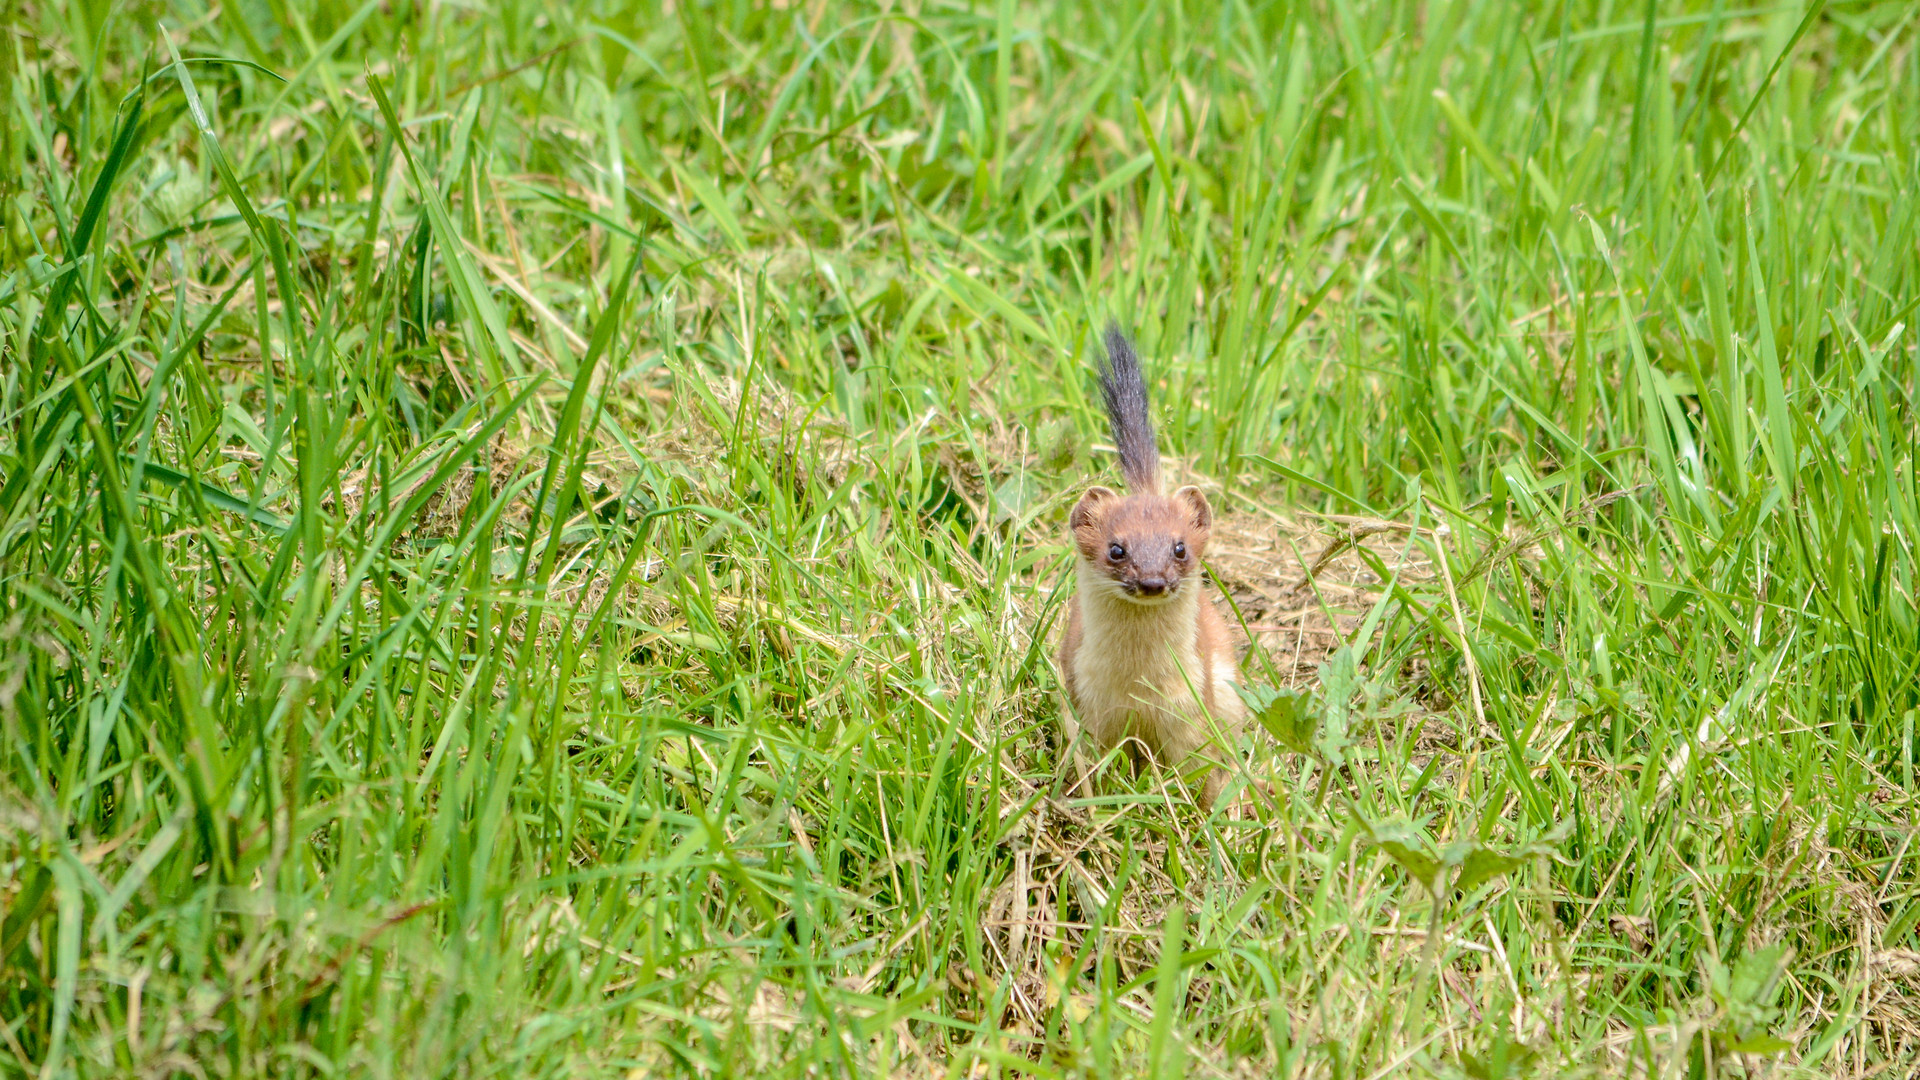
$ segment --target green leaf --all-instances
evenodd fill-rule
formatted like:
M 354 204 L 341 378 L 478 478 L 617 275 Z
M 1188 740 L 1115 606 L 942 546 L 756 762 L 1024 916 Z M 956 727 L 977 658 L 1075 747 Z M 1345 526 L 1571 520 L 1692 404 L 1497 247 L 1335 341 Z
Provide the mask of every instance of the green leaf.
M 1498 1080 L 1535 1075 L 1529 1068 L 1539 1057 L 1538 1052 L 1526 1044 L 1510 1042 L 1505 1037 L 1496 1035 L 1494 1044 L 1483 1056 L 1461 1051 L 1459 1058 L 1463 1073 L 1475 1080 Z
M 1735 1053 L 1766 1054 L 1781 1053 L 1792 1049 L 1794 1043 L 1771 1034 L 1763 1033 L 1736 1041 L 1731 1041 L 1725 1044 L 1724 1050 Z
M 1461 894 L 1470 892 L 1479 885 L 1509 872 L 1523 863 L 1525 859 L 1516 855 L 1504 855 L 1482 845 L 1474 844 L 1459 864 L 1459 873 L 1454 886 Z
M 1314 748 L 1314 737 L 1319 727 L 1319 722 L 1311 707 L 1311 696 L 1297 690 L 1281 689 L 1268 691 L 1269 696 L 1256 713 L 1259 722 L 1284 748 L 1293 753 L 1310 753 Z
M 1345 763 L 1345 749 L 1352 745 L 1349 730 L 1352 698 L 1360 685 L 1357 654 L 1354 646 L 1342 646 L 1318 667 L 1321 685 L 1322 726 L 1312 743 L 1315 749 L 1330 765 L 1339 766 Z
M 1776 943 L 1744 954 L 1735 962 L 1728 992 L 1729 1003 L 1763 1006 L 1770 1004 L 1791 951 L 1785 943 Z
M 993 507 L 993 516 L 996 521 L 1024 522 L 1045 497 L 1045 493 L 1032 475 L 1024 471 L 1010 477 L 995 489 Z
M 1361 818 L 1356 811 L 1355 817 L 1366 837 L 1403 867 L 1411 875 L 1436 892 L 1440 891 L 1446 878 L 1453 876 L 1453 890 L 1465 893 L 1494 878 L 1510 872 L 1532 856 L 1551 853 L 1550 842 L 1562 835 L 1557 831 L 1545 840 L 1526 844 L 1504 853 L 1476 839 L 1462 838 L 1454 840 L 1436 855 L 1433 842 L 1420 824 L 1400 817 L 1371 822 Z
M 141 473 L 149 478 L 182 490 L 194 490 L 208 504 L 218 509 L 241 516 L 271 531 L 284 533 L 289 527 L 287 523 L 275 515 L 227 492 L 212 484 L 152 462 L 140 466 Z M 131 467 L 133 462 L 130 454 L 127 458 Z
M 1437 893 L 1442 861 L 1432 853 L 1431 841 L 1418 825 L 1404 819 L 1390 819 L 1382 822 L 1361 822 L 1362 829 L 1371 842 L 1390 856 L 1411 876 Z

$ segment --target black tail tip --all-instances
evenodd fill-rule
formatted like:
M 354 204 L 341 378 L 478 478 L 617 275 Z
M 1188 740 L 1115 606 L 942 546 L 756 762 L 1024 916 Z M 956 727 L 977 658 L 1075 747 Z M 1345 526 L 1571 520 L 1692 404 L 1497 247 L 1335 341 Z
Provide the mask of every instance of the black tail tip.
M 1102 335 L 1109 367 L 1118 368 L 1137 365 L 1137 360 L 1131 340 L 1122 329 L 1117 321 L 1109 320 Z

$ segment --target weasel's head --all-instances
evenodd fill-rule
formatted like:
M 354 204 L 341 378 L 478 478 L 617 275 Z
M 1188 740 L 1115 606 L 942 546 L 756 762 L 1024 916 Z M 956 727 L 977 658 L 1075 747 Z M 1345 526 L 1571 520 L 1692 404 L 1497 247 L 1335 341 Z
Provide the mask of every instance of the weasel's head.
M 1198 583 L 1202 556 L 1210 534 L 1212 515 L 1209 503 L 1197 487 L 1185 486 L 1169 496 L 1154 494 L 1123 496 L 1106 487 L 1092 487 L 1070 514 L 1070 530 L 1083 566 L 1095 572 L 1096 579 L 1110 584 L 1111 595 L 1135 603 L 1152 605 L 1169 602 L 1184 588 Z

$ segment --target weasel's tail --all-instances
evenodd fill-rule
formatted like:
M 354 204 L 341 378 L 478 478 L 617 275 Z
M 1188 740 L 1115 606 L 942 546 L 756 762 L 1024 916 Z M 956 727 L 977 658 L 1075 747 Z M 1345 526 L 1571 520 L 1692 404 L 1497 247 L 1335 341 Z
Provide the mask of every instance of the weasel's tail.
M 1149 415 L 1146 391 L 1139 361 L 1131 342 L 1116 324 L 1110 323 L 1103 336 L 1108 361 L 1100 369 L 1100 382 L 1123 475 L 1130 490 L 1136 493 L 1157 493 L 1159 487 L 1157 446 Z

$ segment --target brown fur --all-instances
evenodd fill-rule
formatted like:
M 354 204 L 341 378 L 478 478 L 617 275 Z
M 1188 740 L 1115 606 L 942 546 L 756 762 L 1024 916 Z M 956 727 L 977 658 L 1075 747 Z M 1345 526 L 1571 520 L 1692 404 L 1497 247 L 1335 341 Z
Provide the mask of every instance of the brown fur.
M 1071 712 L 1103 752 L 1124 744 L 1136 764 L 1142 754 L 1176 769 L 1227 759 L 1214 734 L 1232 738 L 1246 711 L 1232 685 L 1237 675 L 1234 641 L 1227 625 L 1204 594 L 1206 583 L 1201 564 L 1213 521 L 1210 506 L 1198 488 L 1187 486 L 1167 496 L 1151 492 L 1124 497 L 1105 487 L 1090 488 L 1070 514 L 1070 533 L 1077 552 L 1077 586 L 1057 661 Z M 1219 768 L 1207 767 L 1204 800 L 1210 806 L 1225 782 Z M 1122 547 L 1122 558 L 1113 559 L 1112 544 Z

